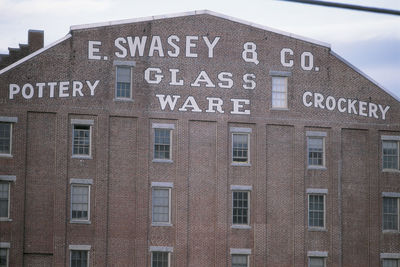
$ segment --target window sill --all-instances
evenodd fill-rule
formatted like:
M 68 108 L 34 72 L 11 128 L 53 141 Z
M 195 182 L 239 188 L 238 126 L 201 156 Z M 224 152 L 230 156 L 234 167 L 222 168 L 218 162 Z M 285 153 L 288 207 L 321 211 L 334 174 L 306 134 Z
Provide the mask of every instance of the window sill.
M 169 159 L 153 159 L 152 162 L 157 163 L 173 163 L 173 160 Z
M 385 234 L 400 234 L 399 230 L 382 230 L 382 233 Z
M 237 162 L 233 162 L 232 161 L 231 166 L 251 166 L 251 163 L 243 163 Z
M 400 173 L 400 170 L 396 169 L 382 169 L 382 172 L 393 173 Z
M 13 220 L 9 218 L 0 218 L 0 222 L 12 222 Z
M 135 101 L 131 98 L 114 98 L 113 101 L 118 102 L 133 102 Z
M 251 229 L 251 226 L 249 225 L 240 225 L 234 224 L 236 225 L 232 225 L 231 228 L 234 229 L 240 229 L 247 230 Z
M 327 232 L 327 229 L 326 228 L 316 227 L 310 227 L 309 226 L 308 231 L 313 232 Z
M 77 155 L 72 155 L 71 158 L 76 159 L 93 159 L 92 156 Z
M 174 226 L 170 223 L 154 222 L 150 225 L 156 227 L 171 227 Z
M 70 223 L 73 224 L 87 224 L 85 225 L 91 224 L 91 221 L 83 221 L 71 220 Z
M 324 166 L 308 166 L 307 169 L 310 170 L 326 170 L 328 169 Z
M 275 111 L 289 111 L 289 108 L 276 108 L 272 107 L 271 109 L 270 107 L 270 110 Z
M 13 158 L 13 155 L 11 154 L 0 154 L 0 159 L 1 157 L 6 158 Z

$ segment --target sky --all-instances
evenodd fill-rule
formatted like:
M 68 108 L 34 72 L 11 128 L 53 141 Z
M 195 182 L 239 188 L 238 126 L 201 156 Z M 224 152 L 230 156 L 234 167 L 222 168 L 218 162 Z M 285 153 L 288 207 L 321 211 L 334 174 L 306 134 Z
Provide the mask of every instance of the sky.
M 331 44 L 332 50 L 400 99 L 400 16 L 387 15 L 328 7 L 315 6 L 276 0 L 249 0 L 243 1 L 221 0 L 204 0 L 200 1 L 178 0 L 153 0 L 149 1 L 135 0 L 0 0 L 0 54 L 8 53 L 8 47 L 16 47 L 27 42 L 28 29 L 44 30 L 45 46 L 54 42 L 68 34 L 71 25 L 75 25 L 169 14 L 206 9 L 233 17 Z M 331 0 L 338 2 L 400 10 L 400 0 Z

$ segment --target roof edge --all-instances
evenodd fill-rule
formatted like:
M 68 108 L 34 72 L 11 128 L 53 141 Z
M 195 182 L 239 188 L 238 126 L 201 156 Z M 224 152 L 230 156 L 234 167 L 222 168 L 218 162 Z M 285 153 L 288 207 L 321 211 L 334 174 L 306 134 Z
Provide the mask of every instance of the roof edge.
M 306 37 L 279 30 L 251 22 L 215 12 L 208 10 L 198 10 L 187 12 L 175 13 L 163 15 L 150 16 L 146 17 L 130 19 L 112 21 L 87 24 L 77 25 L 73 25 L 70 27 L 70 31 L 87 29 L 99 27 L 113 26 L 118 25 L 132 23 L 143 22 L 162 19 L 173 18 L 206 14 L 210 15 L 249 26 L 279 34 L 300 40 L 311 43 L 321 46 L 331 48 L 331 44 L 323 42 Z
M 387 89 L 372 78 L 368 75 L 355 66 L 345 59 L 333 51 L 332 50 L 330 51 L 331 55 L 332 55 L 347 65 L 365 78 L 374 84 L 382 90 L 388 94 L 393 98 L 399 102 L 400 102 L 400 98 L 394 94 L 394 93 Z
M 8 71 L 25 62 L 38 55 L 47 50 L 64 41 L 72 37 L 72 35 L 71 34 L 67 34 L 66 36 L 38 50 L 19 60 L 8 66 L 3 69 L 0 70 L 0 75 Z

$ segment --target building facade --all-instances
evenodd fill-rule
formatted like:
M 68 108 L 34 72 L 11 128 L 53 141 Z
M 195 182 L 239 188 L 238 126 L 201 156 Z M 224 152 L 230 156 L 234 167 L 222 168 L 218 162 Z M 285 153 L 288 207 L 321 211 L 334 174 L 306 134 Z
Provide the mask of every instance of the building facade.
M 271 29 L 208 11 L 198 11 L 182 14 L 76 26 L 62 39 L 0 70 L 0 266 L 160 266 L 165 267 L 180 266 L 288 266 L 400 266 L 400 231 L 399 227 L 400 191 L 399 149 L 400 143 L 400 101 L 334 53 L 327 44 Z

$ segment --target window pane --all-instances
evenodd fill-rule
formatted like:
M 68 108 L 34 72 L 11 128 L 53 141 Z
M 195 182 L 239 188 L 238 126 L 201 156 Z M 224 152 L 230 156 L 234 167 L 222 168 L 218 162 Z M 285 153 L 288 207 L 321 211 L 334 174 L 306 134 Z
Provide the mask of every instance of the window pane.
M 7 267 L 7 262 L 8 258 L 7 260 L 8 249 L 2 248 L 0 248 L 0 267 Z
M 248 196 L 249 196 L 248 192 L 238 191 L 234 191 L 233 194 L 233 224 L 243 224 L 247 225 L 248 223 L 248 219 L 249 203 Z
M 308 137 L 308 164 L 311 166 L 324 166 L 324 139 L 319 137 Z
M 248 256 L 246 255 L 232 255 L 232 267 L 247 267 Z
M 398 150 L 399 143 L 396 141 L 383 141 L 382 143 L 383 157 L 383 168 L 386 169 L 399 169 L 398 162 L 399 164 L 399 148 Z
M 89 186 L 83 186 L 73 185 L 71 191 L 72 189 L 71 198 L 71 213 L 72 219 L 84 220 L 88 220 L 89 200 Z
M 383 262 L 383 267 L 398 267 L 398 260 L 394 259 L 384 259 Z
M 153 188 L 153 198 L 152 202 L 153 206 L 152 210 L 153 214 L 153 222 L 160 222 L 169 223 L 170 216 L 169 209 L 169 194 L 170 190 L 168 189 Z
M 152 267 L 168 267 L 168 252 L 152 252 Z
M 324 227 L 324 196 L 322 195 L 309 195 L 309 227 Z
M 272 77 L 272 107 L 275 108 L 287 108 L 287 77 Z
M 398 198 L 383 197 L 383 230 L 398 230 Z
M 88 265 L 88 251 L 84 251 L 72 250 L 71 253 L 71 267 L 87 267 Z
M 309 260 L 309 267 L 324 267 L 324 262 L 325 262 L 324 258 L 318 257 L 310 257 Z
M 117 72 L 117 76 L 116 81 L 117 79 L 116 85 L 117 83 L 116 93 L 116 97 L 119 98 L 131 98 L 131 68 L 129 67 L 124 67 L 118 66 L 116 72 Z
M 0 154 L 10 154 L 11 152 L 11 123 L 1 122 L 0 123 Z
M 8 218 L 9 214 L 8 208 L 9 204 L 9 183 L 7 182 L 0 182 L 0 217 L 7 218 Z
M 154 129 L 155 133 L 154 142 L 154 158 L 157 159 L 170 159 L 170 145 L 171 135 L 170 137 L 171 130 L 169 129 Z
M 249 135 L 247 134 L 233 134 L 232 137 L 232 150 L 233 162 L 248 162 L 248 139 Z
M 73 154 L 76 155 L 90 155 L 90 137 L 91 139 L 90 132 L 90 126 L 88 125 L 74 125 L 73 138 Z

